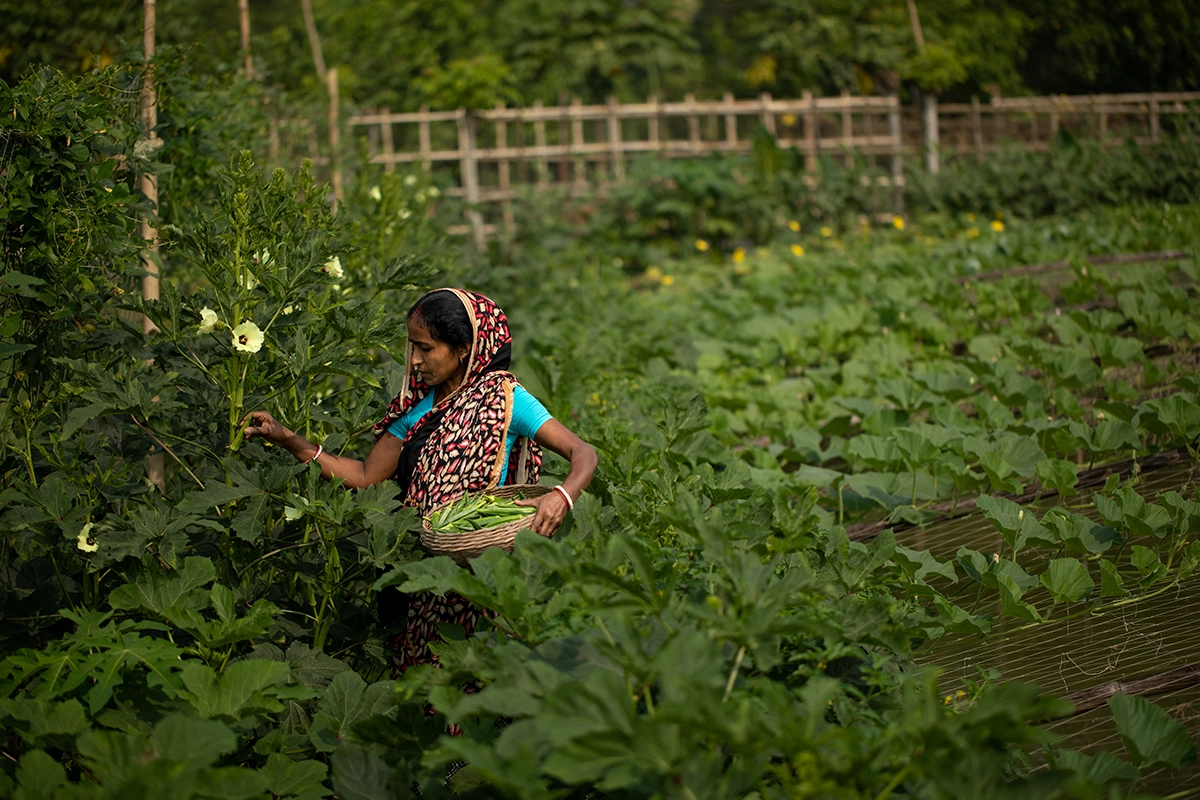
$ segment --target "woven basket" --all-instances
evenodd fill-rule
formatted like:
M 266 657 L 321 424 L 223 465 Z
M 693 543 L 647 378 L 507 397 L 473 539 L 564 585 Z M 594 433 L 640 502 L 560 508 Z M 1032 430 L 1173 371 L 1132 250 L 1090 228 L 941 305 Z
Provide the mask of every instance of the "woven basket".
M 533 514 L 525 518 L 493 527 L 462 533 L 438 533 L 433 531 L 428 516 L 422 520 L 420 543 L 433 555 L 448 555 L 459 564 L 465 566 L 468 559 L 476 557 L 489 547 L 499 547 L 511 553 L 518 530 L 529 528 L 533 519 Z M 521 495 L 530 500 L 553 491 L 552 487 L 531 484 L 504 485 L 481 493 L 500 498 L 514 498 Z

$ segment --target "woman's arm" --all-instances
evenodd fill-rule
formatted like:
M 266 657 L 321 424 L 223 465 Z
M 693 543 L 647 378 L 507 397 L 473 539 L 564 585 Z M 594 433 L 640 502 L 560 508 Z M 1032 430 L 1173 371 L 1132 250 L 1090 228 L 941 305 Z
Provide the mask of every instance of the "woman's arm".
M 562 484 L 564 490 L 570 494 L 572 500 L 577 499 L 589 485 L 598 464 L 596 450 L 555 419 L 550 419 L 539 428 L 534 438 L 536 442 L 568 460 L 569 472 Z M 551 537 L 559 528 L 569 509 L 568 503 L 556 490 L 535 499 L 516 501 L 518 505 L 535 506 L 537 510 L 530 528 L 543 536 Z
M 323 451 L 316 460 L 325 479 L 341 478 L 347 488 L 358 489 L 375 485 L 393 476 L 396 470 L 402 446 L 402 440 L 386 432 L 376 443 L 364 461 L 347 458 Z M 254 411 L 243 419 L 245 439 L 260 436 L 269 442 L 284 448 L 301 461 L 310 461 L 318 451 L 318 447 L 287 428 L 266 411 Z

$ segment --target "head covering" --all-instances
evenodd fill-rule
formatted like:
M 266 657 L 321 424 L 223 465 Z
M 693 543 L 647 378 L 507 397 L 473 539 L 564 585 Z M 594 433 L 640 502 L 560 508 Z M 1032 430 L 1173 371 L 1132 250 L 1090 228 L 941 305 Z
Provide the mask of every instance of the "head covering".
M 423 514 L 466 493 L 497 486 L 503 467 L 516 378 L 509 371 L 512 339 L 505 314 L 490 299 L 481 294 L 458 289 L 438 289 L 454 293 L 464 305 L 472 326 L 472 340 L 464 380 L 458 389 L 438 403 L 411 427 L 404 441 L 395 479 L 404 491 L 407 504 L 419 507 Z M 413 343 L 406 345 L 405 364 L 408 380 L 374 429 L 377 440 L 391 423 L 412 409 L 434 390 L 413 369 Z M 536 483 L 540 469 L 541 447 L 522 437 L 513 445 L 507 483 Z

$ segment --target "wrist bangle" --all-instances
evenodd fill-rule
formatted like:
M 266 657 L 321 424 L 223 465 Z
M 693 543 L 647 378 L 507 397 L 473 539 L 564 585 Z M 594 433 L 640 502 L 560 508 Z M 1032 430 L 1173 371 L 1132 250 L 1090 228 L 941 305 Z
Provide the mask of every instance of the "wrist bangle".
M 312 457 L 303 463 L 307 464 L 306 465 L 310 464 L 318 458 L 323 452 L 323 446 L 319 444 L 316 451 Z
M 568 511 L 573 511 L 573 501 L 568 492 L 564 489 L 562 485 L 555 485 L 552 490 L 558 491 L 568 504 Z

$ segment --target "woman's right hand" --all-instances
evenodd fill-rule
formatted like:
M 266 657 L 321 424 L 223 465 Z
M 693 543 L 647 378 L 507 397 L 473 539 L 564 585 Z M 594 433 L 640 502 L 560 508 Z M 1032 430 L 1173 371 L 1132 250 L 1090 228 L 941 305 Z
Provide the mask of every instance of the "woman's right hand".
M 252 411 L 244 417 L 241 424 L 245 426 L 243 431 L 245 439 L 249 440 L 253 436 L 260 436 L 272 444 L 283 445 L 293 434 L 290 430 L 272 416 L 268 411 Z

